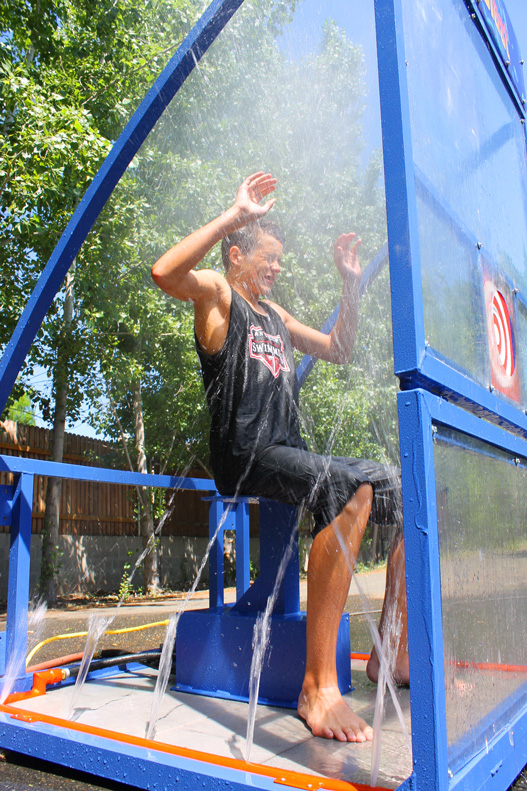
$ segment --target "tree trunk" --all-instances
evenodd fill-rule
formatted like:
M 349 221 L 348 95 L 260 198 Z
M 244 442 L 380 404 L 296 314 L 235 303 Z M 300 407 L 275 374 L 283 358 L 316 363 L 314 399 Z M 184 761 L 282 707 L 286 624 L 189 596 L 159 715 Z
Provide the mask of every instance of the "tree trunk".
M 62 325 L 61 340 L 57 350 L 57 360 L 54 371 L 55 406 L 51 450 L 51 460 L 59 463 L 63 462 L 67 410 L 69 354 L 68 349 L 68 339 L 72 326 L 74 297 L 73 291 L 74 277 L 74 264 L 66 276 L 66 292 Z M 62 486 L 62 478 L 48 478 L 46 495 L 44 521 L 42 535 L 41 569 L 39 586 L 41 595 L 50 606 L 55 605 L 57 600 L 58 586 L 57 576 L 60 565 L 59 551 L 60 513 Z
M 147 487 L 140 487 L 139 491 L 141 502 L 141 534 L 143 538 L 143 549 L 149 548 L 144 559 L 144 587 L 146 593 L 156 595 L 160 590 L 158 563 L 158 554 L 155 536 L 151 489 Z M 133 405 L 135 425 L 136 445 L 138 457 L 137 466 L 138 472 L 143 473 L 148 472 L 145 450 L 145 436 L 140 379 L 136 380 L 133 389 Z

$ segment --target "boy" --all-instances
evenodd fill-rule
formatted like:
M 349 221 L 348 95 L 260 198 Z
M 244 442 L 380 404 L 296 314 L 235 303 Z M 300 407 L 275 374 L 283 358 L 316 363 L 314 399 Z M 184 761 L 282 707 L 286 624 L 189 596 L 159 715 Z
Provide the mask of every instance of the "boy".
M 280 228 L 264 219 L 275 203 L 274 197 L 260 203 L 275 190 L 276 178 L 259 171 L 242 181 L 234 203 L 226 212 L 178 243 L 158 260 L 151 271 L 155 281 L 167 294 L 193 303 L 197 352 L 200 358 L 211 419 L 211 462 L 218 490 L 223 494 L 252 494 L 307 507 L 314 515 L 316 527 L 308 568 L 307 644 L 305 675 L 297 709 L 315 736 L 355 742 L 371 740 L 374 732 L 345 702 L 338 689 L 335 654 L 338 629 L 360 544 L 370 515 L 380 522 L 396 518 L 398 495 L 392 471 L 374 462 L 326 457 L 309 453 L 300 433 L 297 384 L 292 348 L 327 361 L 346 365 L 351 359 L 356 332 L 361 271 L 358 259 L 359 242 L 353 233 L 340 235 L 334 246 L 334 260 L 343 281 L 340 315 L 329 336 L 305 325 L 267 298 L 281 269 L 282 239 Z M 220 239 L 226 273 L 194 268 Z M 372 654 L 370 677 L 377 678 L 376 655 Z

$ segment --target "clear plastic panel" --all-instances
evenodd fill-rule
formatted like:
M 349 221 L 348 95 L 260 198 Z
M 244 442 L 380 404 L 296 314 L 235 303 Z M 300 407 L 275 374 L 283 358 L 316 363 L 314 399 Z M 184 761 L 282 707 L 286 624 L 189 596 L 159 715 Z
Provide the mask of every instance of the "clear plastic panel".
M 296 8 L 294 1 L 257 3 L 246 0 L 182 86 L 119 183 L 81 253 L 92 252 L 104 266 L 105 282 L 97 313 L 86 317 L 102 336 L 110 335 L 116 352 L 101 361 L 101 372 L 109 382 L 113 403 L 105 402 L 100 416 L 112 438 L 121 441 L 113 408 L 121 417 L 123 431 L 134 434 L 131 394 L 139 371 L 147 441 L 166 469 L 185 475 L 202 475 L 209 470 L 209 420 L 194 342 L 192 304 L 167 297 L 151 280 L 150 267 L 169 247 L 231 206 L 242 178 L 261 169 L 277 176 L 276 204 L 267 217 L 281 224 L 285 237 L 282 270 L 270 297 L 310 326 L 322 327 L 339 302 L 343 285 L 333 261 L 333 243 L 341 233 L 354 231 L 361 237 L 360 260 L 364 271 L 386 243 L 385 199 L 383 191 L 373 1 L 306 0 Z M 352 366 L 316 365 L 300 395 L 303 434 L 312 451 L 398 463 L 396 384 L 393 369 L 389 273 L 385 260 L 362 300 Z M 183 539 L 183 527 L 172 524 L 172 512 L 183 510 L 179 501 L 167 497 L 169 514 L 159 534 L 164 548 L 171 538 Z M 190 549 L 179 550 L 182 560 L 173 561 L 166 551 L 166 568 L 177 562 L 183 576 L 200 561 L 201 549 L 194 540 Z M 206 257 L 201 265 L 223 271 L 219 244 Z M 155 412 L 162 412 L 164 424 L 159 432 Z
M 193 371 L 181 385 L 181 396 L 170 396 L 169 420 L 183 425 L 191 452 L 208 465 L 208 428 L 198 367 L 187 363 L 189 356 L 194 362 L 192 305 L 165 298 L 150 280 L 150 265 L 177 241 L 230 207 L 242 178 L 261 169 L 277 176 L 276 204 L 267 217 L 281 225 L 285 238 L 283 266 L 270 297 L 311 327 L 322 327 L 339 302 L 343 284 L 333 261 L 333 243 L 341 233 L 355 231 L 361 238 L 360 259 L 363 270 L 386 243 L 386 224 L 382 172 L 373 3 L 350 3 L 342 1 L 308 0 L 296 9 L 293 2 L 254 3 L 246 0 L 179 90 L 115 191 L 92 237 L 108 267 L 108 311 L 122 310 L 121 314 L 152 322 L 152 332 L 182 356 L 181 370 Z M 308 382 L 318 409 L 310 410 L 309 395 L 302 400 L 308 442 L 315 450 L 355 456 L 369 455 L 393 460 L 398 433 L 393 416 L 395 397 L 386 410 L 391 436 L 378 438 L 373 399 L 363 394 L 368 391 L 379 392 L 389 379 L 391 399 L 395 383 L 391 353 L 391 318 L 387 303 L 390 282 L 386 275 L 361 305 L 362 320 L 356 344 L 356 368 L 320 367 Z M 223 271 L 219 244 L 215 246 L 201 265 Z M 320 421 L 321 401 L 328 398 L 327 420 Z M 334 424 L 345 421 L 346 431 L 338 435 Z M 135 288 L 138 271 L 144 276 L 139 288 Z M 178 340 L 175 348 L 167 339 L 174 333 Z M 364 378 L 357 375 L 357 366 L 366 369 Z M 378 140 L 379 149 L 374 149 L 369 139 Z M 348 415 L 352 412 L 353 425 L 348 430 Z M 167 312 L 171 323 L 160 324 Z M 310 431 L 314 422 L 324 430 Z M 122 206 L 132 207 L 123 216 Z
M 478 250 L 458 233 L 454 225 L 444 220 L 444 216 L 439 216 L 428 195 L 422 194 L 418 197 L 418 204 L 421 227 L 427 231 L 421 234 L 421 257 L 424 262 L 433 262 L 433 266 L 423 266 L 422 273 L 424 310 L 426 318 L 426 342 L 445 358 L 456 361 L 459 367 L 475 376 L 480 383 L 488 386 L 489 381 L 483 378 L 487 367 L 488 350 L 484 320 L 482 284 L 479 280 L 476 264 Z M 455 312 L 455 321 L 452 314 L 455 303 L 462 303 L 462 309 Z
M 514 715 L 527 701 L 527 646 L 525 640 L 527 625 L 527 540 L 525 532 L 527 505 L 524 495 L 527 479 L 525 460 L 516 459 L 482 442 L 442 427 L 436 435 L 434 454 L 440 552 L 442 606 L 449 766 L 454 773 L 477 752 L 486 748 L 494 735 L 508 727 L 510 740 L 514 740 L 514 730 L 509 726 Z
M 491 276 L 504 279 L 510 286 L 527 295 L 527 170 L 524 126 L 463 0 L 417 0 L 404 3 L 404 23 L 413 151 L 419 200 L 418 207 L 426 338 L 439 353 L 470 373 L 477 381 L 487 384 L 491 381 L 489 354 L 481 353 L 481 347 L 487 345 L 485 309 L 480 297 L 484 285 L 482 268 L 477 256 L 478 248 L 485 254 Z M 437 310 L 438 264 L 442 306 Z M 473 325 L 467 336 L 464 330 L 469 318 Z M 525 344 L 525 337 L 518 336 L 517 345 Z M 509 390 L 497 388 L 504 395 L 511 397 Z M 513 326 L 512 332 L 519 334 L 522 329 Z M 525 391 L 516 400 L 525 401 Z

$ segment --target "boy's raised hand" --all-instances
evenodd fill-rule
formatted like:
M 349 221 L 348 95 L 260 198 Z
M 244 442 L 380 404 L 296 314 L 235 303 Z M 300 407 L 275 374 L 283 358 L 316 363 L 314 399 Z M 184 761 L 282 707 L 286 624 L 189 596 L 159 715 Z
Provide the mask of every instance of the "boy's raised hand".
M 263 217 L 274 206 L 276 199 L 272 198 L 262 205 L 260 202 L 263 198 L 274 191 L 277 180 L 270 174 L 259 171 L 246 178 L 239 187 L 233 208 L 237 209 L 240 215 L 241 221 L 245 224 Z
M 346 233 L 340 235 L 334 244 L 334 262 L 342 278 L 346 279 L 354 277 L 360 280 L 361 274 L 361 269 L 358 256 L 358 250 L 361 244 L 361 239 L 358 239 L 352 247 L 352 244 L 356 238 L 356 233 Z

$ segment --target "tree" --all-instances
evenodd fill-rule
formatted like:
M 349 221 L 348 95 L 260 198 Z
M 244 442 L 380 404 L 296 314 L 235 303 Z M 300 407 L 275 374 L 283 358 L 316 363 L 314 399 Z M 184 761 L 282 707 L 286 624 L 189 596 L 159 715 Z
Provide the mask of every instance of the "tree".
M 1 216 L 0 253 L 4 310 L 0 319 L 0 342 L 6 343 L 29 294 L 71 214 L 109 150 L 130 111 L 164 63 L 167 55 L 180 41 L 194 14 L 191 1 L 158 2 L 154 8 L 132 0 L 81 0 L 75 4 L 42 0 L 36 5 L 10 0 L 0 9 L 0 33 L 3 45 L 0 61 L 2 88 L 0 99 L 0 123 L 2 130 L 0 185 Z M 30 356 L 22 381 L 36 361 L 50 372 L 53 383 L 52 399 L 36 394 L 46 418 L 53 417 L 54 431 L 52 458 L 60 462 L 66 418 L 76 419 L 84 400 L 95 401 L 99 390 L 93 390 L 93 371 L 100 352 L 92 334 L 86 331 L 82 306 L 85 290 L 102 275 L 91 246 L 85 246 L 78 257 L 75 284 L 71 278 L 48 314 Z M 48 486 L 42 589 L 50 603 L 56 596 L 56 563 L 47 556 L 58 536 L 58 510 L 55 484 Z M 13 293 L 10 284 L 16 280 L 20 288 Z

